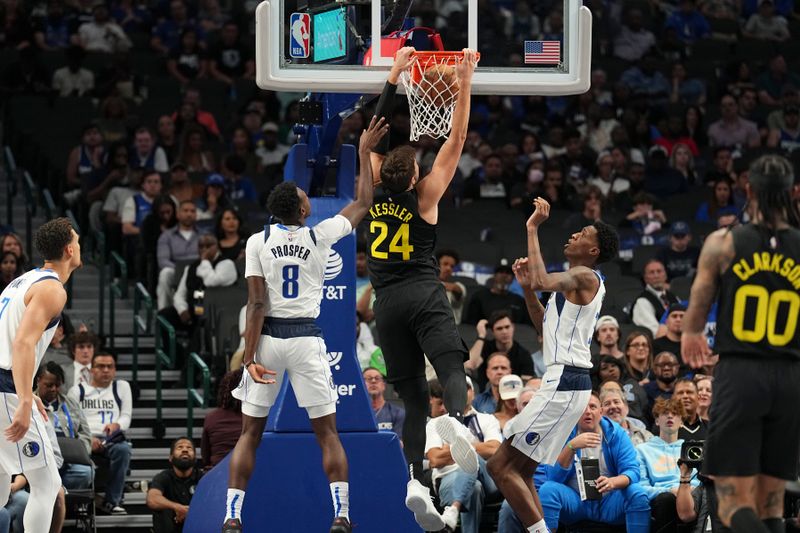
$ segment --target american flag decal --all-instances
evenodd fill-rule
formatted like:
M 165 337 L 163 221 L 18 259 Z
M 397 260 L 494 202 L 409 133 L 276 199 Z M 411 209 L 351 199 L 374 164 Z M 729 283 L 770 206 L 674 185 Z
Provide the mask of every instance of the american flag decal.
M 560 41 L 524 41 L 524 64 L 556 64 L 560 63 L 561 45 Z

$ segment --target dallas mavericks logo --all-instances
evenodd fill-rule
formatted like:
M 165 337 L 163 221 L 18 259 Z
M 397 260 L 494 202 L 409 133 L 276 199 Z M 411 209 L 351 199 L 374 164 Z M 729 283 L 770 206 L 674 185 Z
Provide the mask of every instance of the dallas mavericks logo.
M 31 441 L 25 444 L 22 449 L 23 454 L 28 457 L 34 457 L 39 454 L 40 449 L 40 445 L 36 442 Z
M 540 439 L 541 438 L 539 434 L 535 432 L 530 432 L 525 435 L 525 440 L 528 445 L 534 445 L 538 443 Z
M 331 249 L 327 262 L 324 275 L 324 280 L 329 281 L 335 279 L 341 272 L 343 268 L 343 259 L 335 250 Z

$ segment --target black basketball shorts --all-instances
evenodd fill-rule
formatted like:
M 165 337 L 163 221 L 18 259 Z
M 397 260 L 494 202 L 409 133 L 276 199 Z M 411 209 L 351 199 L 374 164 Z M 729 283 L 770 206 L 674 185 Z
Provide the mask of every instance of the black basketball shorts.
M 705 447 L 705 454 L 702 470 L 705 475 L 730 476 L 751 476 L 763 474 L 786 480 L 796 480 L 800 453 L 800 361 L 790 359 L 734 356 L 722 354 L 714 373 L 713 394 L 710 412 L 710 425 Z

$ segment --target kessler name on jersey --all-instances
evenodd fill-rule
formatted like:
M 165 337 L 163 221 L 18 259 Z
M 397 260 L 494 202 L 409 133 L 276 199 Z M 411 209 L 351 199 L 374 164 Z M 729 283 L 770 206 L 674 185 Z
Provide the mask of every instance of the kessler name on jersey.
M 407 223 L 413 218 L 413 214 L 406 208 L 392 202 L 384 202 L 380 203 L 377 203 L 372 206 L 369 211 L 373 218 L 377 218 L 383 215 L 393 216 L 405 223 Z
M 305 246 L 293 244 L 282 244 L 270 248 L 270 251 L 275 258 L 288 257 L 295 257 L 304 261 L 307 260 L 311 252 L 310 249 L 306 248 Z

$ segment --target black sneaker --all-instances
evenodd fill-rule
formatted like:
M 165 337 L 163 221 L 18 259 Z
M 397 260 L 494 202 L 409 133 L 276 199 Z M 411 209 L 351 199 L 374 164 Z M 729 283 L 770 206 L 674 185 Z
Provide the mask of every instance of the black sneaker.
M 241 520 L 233 518 L 224 522 L 222 529 L 222 533 L 242 533 L 242 529 Z
M 120 505 L 105 501 L 98 507 L 98 511 L 104 514 L 115 515 L 126 515 L 127 511 Z
M 350 523 L 348 519 L 343 517 L 336 517 L 330 529 L 330 533 L 351 533 L 352 529 Z

